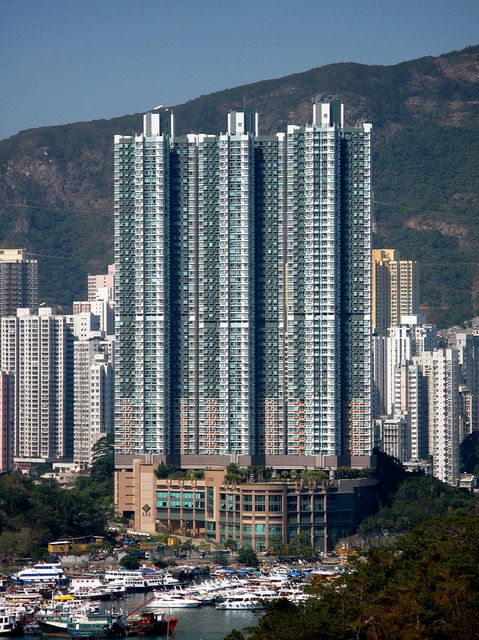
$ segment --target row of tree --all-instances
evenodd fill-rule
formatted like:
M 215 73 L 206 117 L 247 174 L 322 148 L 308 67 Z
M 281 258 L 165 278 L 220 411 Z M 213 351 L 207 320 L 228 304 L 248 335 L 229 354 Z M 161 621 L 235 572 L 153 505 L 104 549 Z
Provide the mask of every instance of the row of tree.
M 294 604 L 283 598 L 268 604 L 266 612 L 254 627 L 241 631 L 234 630 L 224 640 L 390 640 L 473 640 L 479 638 L 477 615 L 479 608 L 479 516 L 446 516 L 419 524 L 413 531 L 398 538 L 394 547 L 371 550 L 356 559 L 353 572 L 332 582 L 313 585 L 311 589 L 314 596 L 304 603 Z
M 71 488 L 66 489 L 59 486 L 55 480 L 39 477 L 35 471 L 30 475 L 24 475 L 19 472 L 0 474 L 0 554 L 10 556 L 14 554 L 21 556 L 40 556 L 45 553 L 48 542 L 64 538 L 91 535 L 104 536 L 108 534 L 107 526 L 114 513 L 113 500 L 113 437 L 109 436 L 98 441 L 93 450 L 93 463 L 89 476 L 80 476 Z

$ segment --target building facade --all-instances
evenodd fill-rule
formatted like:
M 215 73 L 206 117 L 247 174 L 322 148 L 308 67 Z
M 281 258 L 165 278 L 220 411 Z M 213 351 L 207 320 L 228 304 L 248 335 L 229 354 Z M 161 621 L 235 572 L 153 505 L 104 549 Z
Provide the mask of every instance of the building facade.
M 22 249 L 0 249 L 0 317 L 15 315 L 18 308 L 27 307 L 34 308 L 38 306 L 38 265 L 37 260 L 28 258 L 26 250 Z
M 371 454 L 370 297 L 371 126 L 345 127 L 341 103 L 315 103 L 312 124 L 304 127 L 293 126 L 274 136 L 259 136 L 257 113 L 246 111 L 229 113 L 227 133 L 219 135 L 193 134 L 175 137 L 173 115 L 164 109 L 145 115 L 143 135 L 115 137 L 115 225 L 116 301 L 116 443 L 121 469 L 133 455 L 165 455 L 182 466 L 219 455 L 226 463 L 236 456 L 273 460 L 287 457 L 362 456 Z
M 15 420 L 15 463 L 25 465 L 62 459 L 72 454 L 73 405 L 72 401 L 73 383 L 72 351 L 73 336 L 65 316 L 55 315 L 51 308 L 41 308 L 36 312 L 30 309 L 19 309 L 16 315 L 0 319 L 1 333 L 1 349 L 0 368 L 14 372 L 15 388 L 14 412 Z
M 374 249 L 372 253 L 372 329 L 379 335 L 386 335 L 389 327 L 400 324 L 402 316 L 419 315 L 419 302 L 420 298 L 419 283 L 419 266 L 416 261 L 400 260 L 398 251 L 394 249 Z
M 115 265 L 113 264 L 108 266 L 107 274 L 89 275 L 88 278 L 88 300 L 92 302 L 98 300 L 105 300 L 113 303 L 115 295 Z
M 84 468 L 90 467 L 92 460 L 92 448 L 97 440 L 114 431 L 114 373 L 113 364 L 114 342 L 99 338 L 92 337 L 88 339 L 79 340 L 74 343 L 74 440 L 73 461 Z
M 230 538 L 240 547 L 251 547 L 259 551 L 267 549 L 271 538 L 281 538 L 285 544 L 299 533 L 308 534 L 312 546 L 323 551 L 331 551 L 340 539 L 353 534 L 360 520 L 376 508 L 376 480 L 367 478 L 328 480 L 320 482 L 304 482 L 299 480 L 246 483 L 225 482 L 225 469 L 205 469 L 204 479 L 158 479 L 155 475 L 156 464 L 135 459 L 130 470 L 122 476 L 116 487 L 116 500 L 120 512 L 131 516 L 135 530 L 152 533 L 163 531 L 196 537 L 204 536 L 207 541 L 223 544 Z
M 413 362 L 421 366 L 423 374 L 426 379 L 428 414 L 428 453 L 432 458 L 432 475 L 449 484 L 456 484 L 460 476 L 459 463 L 459 448 L 462 431 L 462 405 L 459 390 L 459 386 L 461 382 L 461 374 L 457 349 L 447 348 L 441 348 L 431 352 L 425 352 L 419 357 L 413 358 Z

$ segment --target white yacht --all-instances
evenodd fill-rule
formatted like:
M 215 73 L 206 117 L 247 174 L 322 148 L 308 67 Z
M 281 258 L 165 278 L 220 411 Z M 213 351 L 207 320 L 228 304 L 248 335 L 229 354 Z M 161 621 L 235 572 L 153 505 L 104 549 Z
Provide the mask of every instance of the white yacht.
M 68 577 L 64 572 L 61 563 L 39 563 L 31 567 L 20 571 L 11 576 L 14 583 L 27 584 L 54 584 L 58 586 L 62 586 L 68 584 Z
M 201 604 L 200 600 L 191 595 L 188 595 L 181 591 L 163 591 L 159 592 L 155 592 L 155 597 L 147 604 L 147 609 L 155 611 L 171 608 L 190 608 L 197 607 Z
M 227 610 L 255 610 L 264 609 L 265 605 L 261 601 L 257 595 L 250 593 L 232 593 L 227 595 L 223 601 L 215 605 L 216 609 Z

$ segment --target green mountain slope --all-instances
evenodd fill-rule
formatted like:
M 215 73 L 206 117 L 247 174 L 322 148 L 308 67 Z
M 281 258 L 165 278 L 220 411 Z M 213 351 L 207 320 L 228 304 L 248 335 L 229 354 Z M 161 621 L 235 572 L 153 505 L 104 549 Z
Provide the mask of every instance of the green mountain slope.
M 245 105 L 259 110 L 261 133 L 273 133 L 291 123 L 302 124 L 311 120 L 311 102 L 317 97 L 335 97 L 345 101 L 347 123 L 370 121 L 374 126 L 375 246 L 400 248 L 403 258 L 417 258 L 422 264 L 422 298 L 428 317 L 442 326 L 454 324 L 479 313 L 479 247 L 477 240 L 479 213 L 479 45 L 433 58 L 429 57 L 390 66 L 370 66 L 353 63 L 335 64 L 277 79 L 260 82 L 210 94 L 175 107 L 177 131 L 214 133 L 225 130 L 227 111 Z M 28 130 L 0 142 L 0 246 L 26 247 L 41 260 L 41 298 L 66 305 L 86 294 L 85 274 L 101 272 L 112 259 L 112 138 L 115 133 L 129 134 L 141 130 L 141 113 L 113 119 Z

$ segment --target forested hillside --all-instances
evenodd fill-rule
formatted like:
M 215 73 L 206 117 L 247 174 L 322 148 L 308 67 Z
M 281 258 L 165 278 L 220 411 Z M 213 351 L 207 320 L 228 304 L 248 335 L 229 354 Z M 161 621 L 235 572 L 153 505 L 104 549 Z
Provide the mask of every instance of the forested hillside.
M 429 318 L 447 327 L 479 313 L 479 247 L 477 242 L 479 213 L 479 45 L 433 58 L 429 57 L 390 66 L 370 66 L 353 63 L 334 64 L 274 80 L 269 80 L 210 94 L 175 107 L 177 131 L 216 133 L 225 129 L 228 110 L 250 106 L 259 110 L 261 133 L 273 133 L 291 123 L 303 124 L 311 119 L 311 102 L 317 97 L 341 98 L 346 105 L 346 120 L 351 124 L 369 120 L 374 126 L 375 246 L 400 248 L 403 258 L 417 258 L 422 264 L 422 299 Z M 28 130 L 0 142 L 0 246 L 25 247 L 41 259 L 41 299 L 66 305 L 85 295 L 85 276 L 105 269 L 113 254 L 112 206 L 112 138 L 115 133 L 127 134 L 141 130 L 141 113 L 119 118 Z M 169 98 L 158 91 L 158 102 L 166 103 Z

